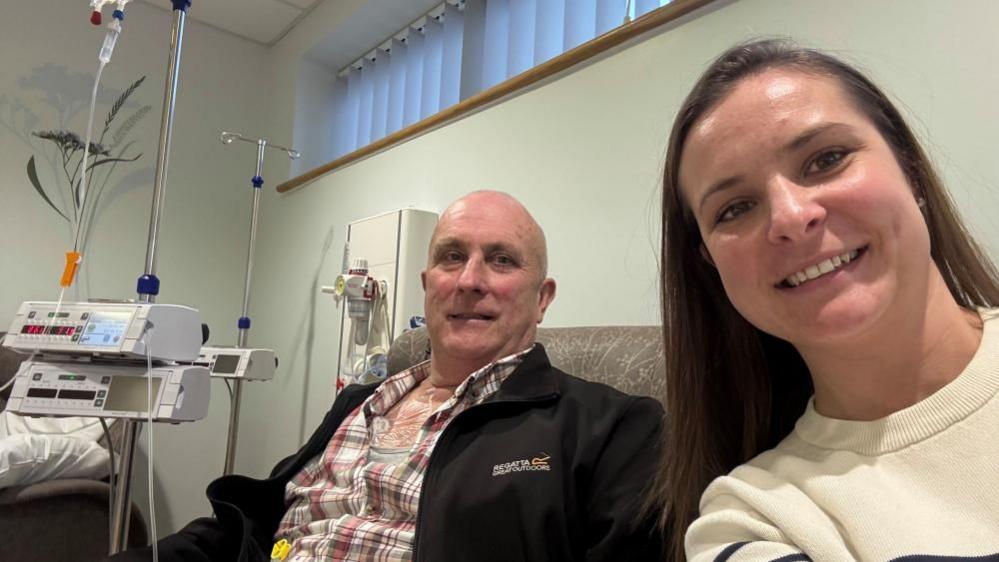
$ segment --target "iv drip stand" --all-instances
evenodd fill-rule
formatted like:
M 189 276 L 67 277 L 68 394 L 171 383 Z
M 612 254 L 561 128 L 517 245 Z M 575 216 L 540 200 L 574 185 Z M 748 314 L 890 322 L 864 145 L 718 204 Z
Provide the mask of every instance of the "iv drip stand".
M 251 181 L 253 188 L 253 198 L 243 300 L 242 313 L 238 321 L 238 348 L 246 348 L 248 340 L 248 333 L 251 323 L 248 313 L 251 279 L 261 192 L 264 181 L 262 176 L 263 160 L 267 148 L 282 150 L 292 159 L 297 159 L 300 155 L 299 151 L 271 144 L 265 139 L 250 139 L 238 134 L 223 131 L 219 139 L 226 145 L 235 140 L 253 143 L 257 145 L 257 156 L 255 173 Z M 237 378 L 232 383 L 231 404 L 226 451 L 223 474 L 227 475 L 232 474 L 238 433 L 238 425 L 241 400 L 242 380 Z
M 156 262 L 156 247 L 166 182 L 175 105 L 186 13 L 192 0 L 171 0 L 174 14 L 169 57 L 154 183 L 154 189 L 146 256 L 145 273 L 138 279 L 137 290 L 140 302 L 153 303 L 159 291 L 159 279 L 155 276 Z M 119 475 L 115 487 L 110 554 L 115 554 L 124 550 L 127 542 L 131 504 L 130 497 L 130 487 L 136 442 L 141 421 L 125 420 Z M 158 537 L 150 537 L 154 543 Z

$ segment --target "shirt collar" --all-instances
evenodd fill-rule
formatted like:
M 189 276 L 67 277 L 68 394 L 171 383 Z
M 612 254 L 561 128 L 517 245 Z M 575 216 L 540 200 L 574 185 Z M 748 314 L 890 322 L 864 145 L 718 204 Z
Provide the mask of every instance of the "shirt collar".
M 456 399 L 462 400 L 466 394 L 478 392 L 485 386 L 498 386 L 522 363 L 524 358 L 533 350 L 535 343 L 528 348 L 504 357 L 484 366 L 467 377 L 455 390 L 454 395 Z M 479 396 L 474 396 L 475 399 L 480 399 L 485 397 Z
M 454 395 L 448 402 L 458 403 L 469 396 L 475 404 L 489 397 L 508 376 L 509 377 L 538 344 L 533 344 L 525 349 L 492 362 L 471 373 L 455 390 Z M 430 375 L 430 360 L 426 360 L 387 379 L 375 389 L 364 405 L 365 415 L 384 415 L 404 396 Z M 483 392 L 487 388 L 492 391 Z

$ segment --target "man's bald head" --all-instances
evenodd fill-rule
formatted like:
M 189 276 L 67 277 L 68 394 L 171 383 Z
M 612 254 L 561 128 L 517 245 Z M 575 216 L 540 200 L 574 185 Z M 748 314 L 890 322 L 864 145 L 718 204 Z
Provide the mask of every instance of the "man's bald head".
M 540 273 L 539 282 L 547 277 L 548 265 L 546 237 L 543 230 L 524 205 L 508 193 L 490 190 L 478 190 L 463 196 L 450 204 L 442 213 L 430 242 L 431 257 L 439 234 L 452 218 L 468 212 L 471 206 L 477 211 L 485 209 L 510 221 L 511 228 L 519 229 L 523 231 L 527 249 L 536 261 Z

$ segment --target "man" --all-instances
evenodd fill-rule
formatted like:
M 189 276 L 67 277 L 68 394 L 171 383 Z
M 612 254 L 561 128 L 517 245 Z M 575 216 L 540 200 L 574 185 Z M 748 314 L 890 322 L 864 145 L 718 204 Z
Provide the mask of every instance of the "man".
M 543 232 L 525 208 L 508 194 L 475 191 L 446 208 L 432 237 L 426 270 L 422 274 L 432 358 L 377 385 L 347 387 L 339 395 L 317 431 L 297 454 L 281 462 L 266 481 L 234 476 L 219 478 L 207 488 L 216 518 L 200 519 L 159 543 L 161 560 L 268 560 L 275 540 L 290 543 L 289 561 L 336 560 L 420 561 L 543 561 L 660 560 L 661 545 L 649 519 L 639 520 L 641 496 L 654 471 L 661 409 L 655 400 L 628 396 L 603 385 L 583 381 L 552 368 L 541 345 L 535 343 L 536 327 L 555 295 L 556 283 L 546 276 L 547 258 Z

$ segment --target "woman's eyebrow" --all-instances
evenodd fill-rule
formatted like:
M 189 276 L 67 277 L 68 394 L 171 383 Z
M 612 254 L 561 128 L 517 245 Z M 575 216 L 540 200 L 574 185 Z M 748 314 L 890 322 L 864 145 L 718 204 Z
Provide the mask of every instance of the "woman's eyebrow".
M 829 131 L 842 128 L 848 130 L 852 129 L 849 125 L 837 122 L 826 122 L 811 127 L 796 136 L 781 149 L 781 152 L 786 154 L 797 150 L 809 143 L 813 139 Z
M 712 195 L 730 188 L 740 183 L 743 179 L 743 175 L 737 175 L 726 178 L 715 183 L 703 193 L 698 204 L 698 214 L 702 211 L 707 199 Z

